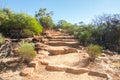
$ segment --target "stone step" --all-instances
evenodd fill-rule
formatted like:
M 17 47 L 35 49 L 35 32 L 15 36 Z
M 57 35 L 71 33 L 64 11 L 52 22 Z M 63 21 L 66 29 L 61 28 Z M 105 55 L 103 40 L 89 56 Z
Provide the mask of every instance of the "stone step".
M 59 33 L 53 33 L 50 35 L 55 36 L 69 36 L 69 34 Z
M 76 42 L 78 40 L 72 39 L 49 39 L 49 41 L 60 41 L 71 42 Z
M 79 43 L 78 41 L 74 42 L 69 42 L 57 41 L 49 41 L 48 44 L 52 46 L 65 46 L 76 47 L 80 44 Z
M 48 71 L 64 71 L 68 73 L 73 73 L 73 74 L 84 74 L 84 73 L 87 73 L 88 74 L 88 76 L 94 76 L 97 77 L 97 80 L 112 80 L 112 77 L 111 76 L 105 73 L 99 72 L 98 71 L 92 71 L 86 68 L 75 68 L 75 67 L 64 66 L 64 65 L 52 65 L 50 64 L 46 66 L 46 68 Z M 89 80 L 89 79 L 86 78 L 86 79 L 82 79 L 82 80 Z M 90 80 L 94 80 L 94 79 L 90 79 Z M 85 76 L 84 76 L 85 77 Z M 86 77 L 87 77 L 87 76 Z M 95 80 L 96 80 L 96 79 Z
M 79 51 L 75 48 L 73 48 L 65 46 L 58 46 L 54 47 L 52 46 L 47 49 L 46 50 L 50 52 L 52 54 L 56 55 L 60 54 L 73 53 L 77 52 Z
M 60 36 L 65 34 L 62 33 L 54 33 L 50 35 L 54 36 Z
M 52 39 L 75 39 L 75 37 L 73 36 L 53 36 Z

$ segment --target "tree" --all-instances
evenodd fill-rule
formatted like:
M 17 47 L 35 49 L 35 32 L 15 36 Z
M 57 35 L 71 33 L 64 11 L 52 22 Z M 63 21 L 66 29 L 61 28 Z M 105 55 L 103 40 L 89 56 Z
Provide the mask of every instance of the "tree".
M 0 26 L 7 18 L 8 20 L 8 17 L 1 8 L 0 11 Z
M 97 33 L 98 34 L 95 33 L 97 37 L 96 36 L 97 43 L 99 43 L 103 45 L 107 48 L 111 49 L 112 50 L 116 48 L 116 49 L 118 48 L 114 46 L 120 46 L 120 34 L 119 36 L 120 32 L 120 14 L 114 14 L 112 15 L 108 14 L 104 14 L 101 16 L 96 17 L 96 20 L 95 18 L 94 23 L 97 28 L 96 27 Z
M 9 18 L 13 17 L 12 16 L 12 11 L 8 8 L 4 8 L 3 11 L 8 17 Z
M 37 12 L 36 12 L 35 16 L 38 20 L 41 25 L 42 25 L 44 29 L 51 29 L 55 26 L 54 25 L 51 15 L 52 17 L 52 12 L 48 13 L 46 11 L 48 10 L 45 8 L 39 8 L 41 9 Z
M 57 27 L 64 29 L 66 29 L 72 25 L 72 24 L 68 22 L 65 20 L 61 20 L 59 21 L 58 22 Z

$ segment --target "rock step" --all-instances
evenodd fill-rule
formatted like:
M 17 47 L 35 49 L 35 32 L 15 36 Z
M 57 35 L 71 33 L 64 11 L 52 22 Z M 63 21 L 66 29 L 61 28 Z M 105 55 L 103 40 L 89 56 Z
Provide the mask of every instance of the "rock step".
M 88 73 L 88 75 L 95 76 L 103 78 L 106 78 L 108 80 L 112 80 L 112 77 L 109 75 L 108 74 L 96 71 L 92 71 L 86 68 L 78 68 L 72 67 L 61 65 L 56 65 L 48 64 L 46 67 L 47 70 L 52 71 L 64 71 L 68 73 L 79 74 Z
M 73 36 L 53 36 L 52 39 L 75 39 L 75 37 Z
M 49 39 L 49 41 L 61 41 L 72 42 L 76 42 L 78 40 L 72 39 Z
M 52 46 L 68 46 L 75 47 L 79 45 L 79 42 L 78 41 L 74 42 L 69 42 L 57 41 L 49 41 L 48 44 Z
M 45 49 L 51 53 L 51 54 L 56 55 L 60 54 L 73 53 L 78 52 L 79 51 L 75 48 L 73 48 L 65 46 L 58 46 L 54 47 L 51 47 L 47 49 Z
M 55 36 L 62 36 L 60 35 L 66 36 L 64 35 L 69 36 L 67 34 L 59 33 L 54 33 L 50 35 Z

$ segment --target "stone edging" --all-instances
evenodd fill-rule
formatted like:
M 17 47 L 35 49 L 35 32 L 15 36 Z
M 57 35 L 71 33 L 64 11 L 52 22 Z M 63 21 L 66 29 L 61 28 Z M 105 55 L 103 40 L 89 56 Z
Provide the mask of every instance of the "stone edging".
M 112 77 L 108 74 L 96 71 L 90 70 L 89 70 L 86 68 L 77 68 L 65 66 L 53 65 L 48 64 L 46 67 L 47 70 L 52 71 L 64 71 L 68 73 L 77 74 L 88 73 L 88 75 L 96 76 L 104 78 L 106 78 L 106 80 L 112 80 Z

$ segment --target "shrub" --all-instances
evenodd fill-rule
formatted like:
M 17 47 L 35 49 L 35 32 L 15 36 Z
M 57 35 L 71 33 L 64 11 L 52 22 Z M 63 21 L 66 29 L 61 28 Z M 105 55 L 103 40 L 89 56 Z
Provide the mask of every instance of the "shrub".
M 5 41 L 5 39 L 2 35 L 1 33 L 0 36 L 0 44 L 3 44 Z
M 36 54 L 36 52 L 35 52 L 33 44 L 26 42 L 20 42 L 20 45 L 18 50 L 20 55 L 21 56 L 23 60 L 28 62 L 35 58 Z
M 87 47 L 87 52 L 90 57 L 90 60 L 92 61 L 96 60 L 94 59 L 101 55 L 101 47 L 98 45 L 94 45 L 92 44 Z
M 6 34 L 7 36 L 6 31 L 7 33 L 13 35 L 10 33 L 14 30 L 13 34 L 14 33 L 19 34 L 21 36 L 20 32 L 25 29 L 29 29 L 32 33 L 36 34 L 40 34 L 42 31 L 42 27 L 36 19 L 37 18 L 35 18 L 23 13 L 16 13 L 14 14 L 13 14 L 11 18 L 6 20 L 7 21 L 3 21 L 5 22 L 0 26 L 0 31 L 5 34 Z

